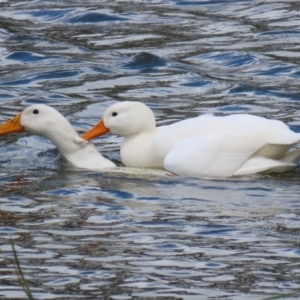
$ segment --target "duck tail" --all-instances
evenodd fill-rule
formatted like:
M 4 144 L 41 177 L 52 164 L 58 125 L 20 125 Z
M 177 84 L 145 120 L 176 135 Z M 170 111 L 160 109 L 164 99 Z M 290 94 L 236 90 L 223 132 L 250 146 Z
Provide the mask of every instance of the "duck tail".
M 293 163 L 297 164 L 299 162 L 300 158 L 300 148 L 298 149 L 296 149 L 286 153 L 282 158 L 281 161 L 290 162 L 288 163 Z

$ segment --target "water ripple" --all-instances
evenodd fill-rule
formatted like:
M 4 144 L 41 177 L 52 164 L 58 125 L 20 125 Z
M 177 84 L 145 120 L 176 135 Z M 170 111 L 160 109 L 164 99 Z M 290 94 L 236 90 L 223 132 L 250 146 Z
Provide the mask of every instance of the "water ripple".
M 1 137 L 0 146 L 0 225 L 1 299 L 26 298 L 20 287 L 13 264 L 14 260 L 9 239 L 13 239 L 23 271 L 36 299 L 154 299 L 210 299 L 252 300 L 280 297 L 299 299 L 299 191 L 299 168 L 281 175 L 253 176 L 223 180 L 129 176 L 107 172 L 78 171 L 67 167 L 52 143 L 43 138 L 18 133 Z M 251 113 L 284 121 L 296 132 L 300 132 L 299 109 L 299 8 L 293 1 L 190 1 L 174 0 L 168 2 L 147 0 L 129 1 L 44 1 L 2 2 L 0 37 L 0 122 L 5 122 L 29 105 L 43 103 L 51 105 L 65 115 L 79 133 L 86 131 L 99 120 L 107 107 L 116 102 L 125 100 L 142 101 L 153 109 L 160 126 L 205 113 L 224 115 L 235 113 Z M 103 155 L 121 166 L 119 149 L 122 137 L 108 135 L 94 142 Z

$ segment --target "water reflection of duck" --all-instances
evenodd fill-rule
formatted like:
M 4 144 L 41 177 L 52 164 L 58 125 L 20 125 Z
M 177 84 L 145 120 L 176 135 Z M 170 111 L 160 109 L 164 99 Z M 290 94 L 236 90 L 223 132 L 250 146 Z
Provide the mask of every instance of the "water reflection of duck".
M 298 162 L 300 155 L 300 149 L 288 151 L 300 140 L 300 134 L 294 132 L 283 122 L 253 115 L 241 114 L 226 116 L 216 116 L 207 114 L 194 118 L 187 119 L 170 125 L 156 127 L 154 114 L 150 108 L 141 102 L 124 101 L 113 105 L 107 109 L 99 123 L 89 131 L 83 135 L 84 139 L 89 140 L 109 132 L 120 135 L 125 137 L 121 146 L 121 160 L 127 167 L 162 168 L 181 175 L 195 177 L 224 177 L 260 173 L 282 172 L 292 169 Z
M 52 107 L 42 104 L 37 104 L 26 108 L 25 110 L 12 119 L 0 126 L 0 135 L 24 131 L 47 138 L 55 145 L 63 157 L 73 165 L 79 168 L 99 170 L 106 168 L 110 168 L 115 167 L 115 164 L 101 155 L 93 144 L 82 139 L 77 133 L 68 120 Z

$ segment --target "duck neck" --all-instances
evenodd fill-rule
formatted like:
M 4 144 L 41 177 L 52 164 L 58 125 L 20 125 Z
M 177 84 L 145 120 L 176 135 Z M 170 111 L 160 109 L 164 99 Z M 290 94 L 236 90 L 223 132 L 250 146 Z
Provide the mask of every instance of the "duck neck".
M 85 140 L 81 139 L 75 130 L 69 122 L 64 122 L 64 124 L 60 124 L 60 128 L 53 128 L 47 132 L 39 133 L 38 134 L 43 136 L 51 141 L 56 147 L 63 156 L 67 158 L 67 157 L 69 153 L 73 153 L 80 150 L 85 147 L 88 143 Z M 57 127 L 57 124 L 53 124 L 53 126 Z

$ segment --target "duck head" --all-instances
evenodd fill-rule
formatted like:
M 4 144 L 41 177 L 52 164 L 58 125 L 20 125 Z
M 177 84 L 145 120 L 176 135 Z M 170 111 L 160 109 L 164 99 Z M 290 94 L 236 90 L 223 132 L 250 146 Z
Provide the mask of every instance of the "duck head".
M 69 135 L 77 135 L 76 131 L 73 128 L 67 119 L 64 118 L 58 111 L 51 107 L 43 104 L 37 104 L 26 108 L 23 112 L 20 113 L 16 116 L 2 125 L 0 125 L 0 135 L 5 135 L 7 134 L 25 131 L 33 134 L 42 136 L 51 140 L 55 140 L 57 135 L 61 136 L 64 132 Z
M 155 118 L 154 114 L 150 108 L 146 105 L 144 103 L 131 101 L 125 101 L 114 104 L 107 109 L 104 113 L 103 117 L 94 127 L 83 135 L 82 138 L 86 140 L 90 140 L 92 139 L 110 132 L 114 134 L 120 135 L 125 137 L 130 136 L 144 132 L 155 130 L 156 127 L 155 122 Z

